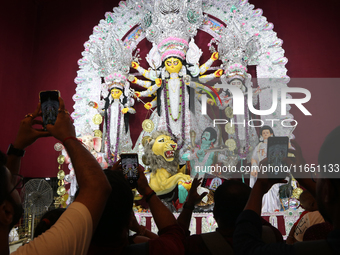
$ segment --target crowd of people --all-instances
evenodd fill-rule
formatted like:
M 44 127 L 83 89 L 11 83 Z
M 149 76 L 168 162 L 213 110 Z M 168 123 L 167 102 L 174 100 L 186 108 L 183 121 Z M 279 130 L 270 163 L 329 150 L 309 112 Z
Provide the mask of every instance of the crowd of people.
M 196 235 L 190 235 L 189 228 L 193 210 L 206 194 L 198 194 L 197 189 L 201 183 L 201 179 L 194 179 L 183 209 L 177 219 L 149 186 L 142 167 L 138 168 L 139 176 L 137 189 L 147 202 L 159 231 L 158 236 L 137 223 L 132 210 L 133 198 L 131 189 L 121 170 L 120 160 L 116 162 L 110 169 L 103 170 L 91 153 L 86 149 L 76 137 L 74 126 L 61 98 L 56 124 L 46 126 L 46 131 L 42 127 L 42 122 L 38 119 L 41 114 L 40 104 L 32 114 L 27 114 L 21 122 L 17 136 L 6 155 L 1 152 L 0 163 L 0 254 L 9 254 L 8 236 L 12 228 L 22 216 L 22 209 L 20 197 L 17 188 L 22 187 L 23 178 L 20 174 L 20 162 L 26 148 L 40 138 L 52 136 L 62 142 L 70 157 L 78 180 L 79 190 L 74 202 L 65 210 L 50 212 L 43 216 L 34 239 L 16 250 L 13 254 L 51 255 L 84 254 L 165 254 L 328 254 L 340 254 L 340 180 L 326 176 L 314 180 L 306 178 L 297 180 L 307 190 L 300 198 L 302 204 L 308 213 L 302 216 L 288 236 L 287 241 L 284 241 L 280 232 L 261 217 L 262 197 L 274 184 L 284 180 L 270 179 L 260 176 L 252 189 L 243 183 L 235 180 L 229 180 L 220 185 L 214 195 L 214 205 L 213 214 L 218 226 L 215 232 Z M 320 165 L 340 164 L 340 152 L 337 148 L 340 143 L 340 126 L 329 134 L 320 150 L 318 160 Z M 294 159 L 286 158 L 286 164 L 305 165 L 301 149 L 296 142 L 292 140 Z M 309 228 L 316 227 L 320 224 L 327 224 L 327 231 L 323 231 L 321 235 L 307 235 Z M 129 230 L 136 231 L 136 235 L 129 238 Z M 305 240 L 306 235 L 310 236 L 309 241 Z M 321 232 L 319 227 L 316 231 Z

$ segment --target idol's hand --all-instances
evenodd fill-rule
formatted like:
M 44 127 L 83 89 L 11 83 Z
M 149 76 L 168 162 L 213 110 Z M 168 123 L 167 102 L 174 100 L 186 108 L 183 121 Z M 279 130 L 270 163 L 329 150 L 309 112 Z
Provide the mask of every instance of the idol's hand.
M 162 84 L 162 79 L 161 78 L 157 78 L 155 81 L 156 84 L 159 88 Z
M 219 56 L 218 52 L 214 52 L 211 56 L 211 59 L 215 61 L 216 60 L 217 60 Z
M 209 98 L 208 100 L 207 98 L 207 103 L 211 105 L 214 105 L 214 101 L 213 100 Z
M 148 110 L 150 110 L 152 108 L 152 104 L 149 102 L 148 102 L 143 106 Z
M 218 69 L 218 70 L 214 72 L 214 76 L 218 78 L 219 77 L 223 74 L 223 70 L 222 69 Z
M 136 62 L 132 62 L 131 65 L 134 69 L 137 69 L 139 66 L 140 65 Z

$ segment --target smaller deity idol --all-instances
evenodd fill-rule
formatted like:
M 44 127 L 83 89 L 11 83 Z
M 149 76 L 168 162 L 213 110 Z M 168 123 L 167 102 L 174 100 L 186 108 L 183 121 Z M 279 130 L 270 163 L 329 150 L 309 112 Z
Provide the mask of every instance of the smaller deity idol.
M 233 115 L 233 94 L 227 89 L 222 91 L 219 96 L 222 102 L 222 105 L 218 99 L 217 101 L 217 105 L 220 109 L 225 111 L 226 116 L 229 120 L 229 123 L 227 124 L 225 129 L 229 137 L 229 142 L 232 141 L 236 146 L 236 154 L 240 156 L 240 158 L 248 159 L 250 162 L 252 150 L 256 145 L 258 140 L 255 128 L 246 124 L 253 118 L 248 108 L 248 96 L 252 97 L 253 105 L 257 105 L 258 101 L 257 96 L 262 91 L 258 88 L 254 89 L 251 86 L 251 82 L 250 75 L 246 71 L 248 70 L 241 64 L 235 63 L 228 66 L 225 71 L 225 74 L 221 76 L 222 84 L 234 86 L 241 90 L 244 96 L 244 114 L 240 115 Z M 245 123 L 245 125 L 235 125 L 235 123 Z M 213 102 L 210 98 L 207 103 L 213 104 Z
M 101 149 L 102 139 L 101 137 L 98 137 L 90 135 L 84 135 L 77 138 L 83 143 L 83 144 L 91 153 L 97 160 L 97 161 L 101 166 L 105 170 L 108 166 L 107 162 L 106 162 L 104 157 L 104 153 L 100 152 Z
M 127 80 L 126 76 L 121 73 L 117 72 L 106 77 L 105 80 L 108 85 L 108 89 L 110 93 L 104 100 L 105 104 L 104 107 L 104 111 L 106 130 L 106 142 L 107 146 L 106 150 L 108 157 L 109 165 L 111 165 L 118 160 L 118 155 L 123 152 L 130 152 L 132 149 L 132 141 L 130 136 L 129 123 L 129 114 L 135 114 L 136 112 L 133 107 L 134 103 L 134 100 L 131 95 L 129 82 Z
M 217 138 L 217 133 L 215 129 L 211 127 L 209 127 L 204 130 L 202 135 L 201 138 L 201 145 L 199 145 L 195 148 L 194 148 L 189 152 L 185 153 L 182 157 L 182 159 L 186 161 L 190 161 L 191 169 L 191 176 L 194 177 L 198 172 L 199 176 L 203 176 L 205 172 L 206 174 L 207 172 L 208 167 L 213 165 L 214 161 L 215 152 L 212 152 L 206 151 L 214 147 L 214 143 L 216 142 Z
M 135 114 L 133 94 L 128 79 L 132 57 L 132 52 L 130 47 L 125 46 L 121 39 L 111 27 L 107 32 L 105 39 L 101 37 L 94 37 L 91 41 L 89 50 L 92 54 L 91 61 L 91 67 L 96 73 L 97 77 L 101 77 L 102 81 L 101 86 L 101 95 L 96 95 L 95 100 L 100 100 L 97 98 L 104 98 L 98 102 L 90 102 L 92 106 L 98 110 L 100 114 L 104 115 L 103 136 L 103 144 L 101 151 L 105 153 L 109 166 L 118 160 L 119 155 L 123 152 L 131 152 L 132 148 L 132 143 L 129 128 L 129 114 Z

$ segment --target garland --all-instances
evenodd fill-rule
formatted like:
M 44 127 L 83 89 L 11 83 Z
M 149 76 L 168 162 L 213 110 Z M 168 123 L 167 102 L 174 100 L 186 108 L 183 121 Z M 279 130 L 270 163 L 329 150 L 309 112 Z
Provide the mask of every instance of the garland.
M 182 93 L 183 95 L 182 90 L 181 88 L 180 93 L 180 102 L 177 118 L 175 119 L 172 114 L 171 107 L 170 110 L 170 116 L 172 119 L 172 120 L 176 122 L 179 118 L 181 114 L 182 110 L 182 100 L 183 102 Z M 165 87 L 167 99 L 167 105 L 170 105 L 169 93 L 169 89 L 168 80 L 166 80 L 166 85 Z
M 185 87 L 184 82 L 181 78 L 180 80 L 181 84 L 180 92 L 181 102 L 180 108 L 183 109 L 182 120 L 182 144 L 179 146 L 178 147 L 179 150 L 183 147 L 185 139 L 185 94 Z M 170 104 L 169 100 L 167 100 L 168 94 L 168 80 L 166 80 L 166 85 L 163 93 L 164 99 L 165 108 L 166 122 L 168 132 L 173 136 L 173 134 L 171 131 L 169 117 L 169 107 L 170 109 L 170 114 L 172 118 Z M 176 120 L 175 121 L 180 117 L 178 116 Z M 183 94 L 184 96 L 184 101 L 183 98 Z
M 112 166 L 117 160 L 118 149 L 119 143 L 119 135 L 121 119 L 121 106 L 119 102 L 118 109 L 118 116 L 117 127 L 116 142 L 114 150 L 113 161 L 111 157 L 112 155 L 110 143 L 110 128 L 111 112 L 111 108 L 109 107 L 108 111 L 107 130 L 107 135 L 108 143 L 107 141 L 108 157 L 108 161 L 110 166 Z
M 249 145 L 249 131 L 247 127 L 245 127 L 246 131 L 246 135 L 245 139 L 246 141 L 245 149 L 242 154 L 241 151 L 241 145 L 240 140 L 238 134 L 238 127 L 239 126 L 235 125 L 235 130 L 236 140 L 237 148 L 239 148 L 238 150 L 238 154 L 240 157 L 241 158 L 246 158 L 249 151 L 250 146 Z M 247 98 L 245 98 L 244 103 L 244 109 L 246 109 L 245 114 L 245 119 L 248 120 L 249 118 L 249 113 L 247 109 Z M 246 95 L 245 97 L 247 97 Z

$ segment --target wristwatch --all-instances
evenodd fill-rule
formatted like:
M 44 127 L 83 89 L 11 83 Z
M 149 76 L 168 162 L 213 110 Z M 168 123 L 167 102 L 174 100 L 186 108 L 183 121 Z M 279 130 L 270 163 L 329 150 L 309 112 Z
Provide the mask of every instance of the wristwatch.
M 7 155 L 14 155 L 19 157 L 23 157 L 25 154 L 25 150 L 21 149 L 18 149 L 13 146 L 13 144 L 10 144 L 7 151 Z

